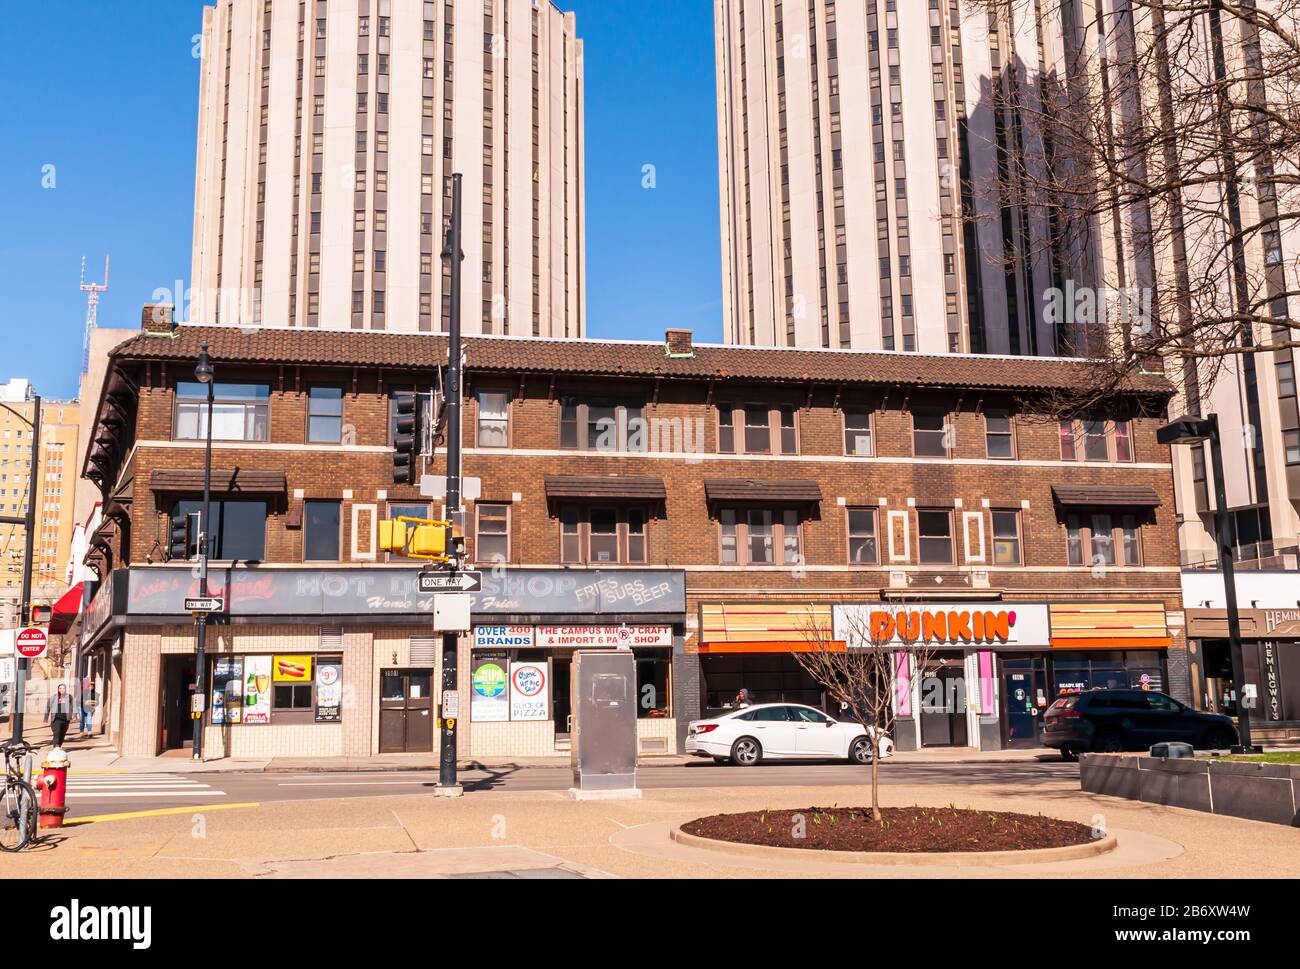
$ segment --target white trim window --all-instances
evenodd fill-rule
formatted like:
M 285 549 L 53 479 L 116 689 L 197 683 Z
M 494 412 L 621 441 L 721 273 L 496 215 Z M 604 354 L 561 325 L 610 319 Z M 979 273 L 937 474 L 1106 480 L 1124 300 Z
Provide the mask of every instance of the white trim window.
M 215 383 L 214 388 L 214 401 L 212 411 L 212 436 L 214 440 L 262 442 L 268 440 L 270 385 L 259 383 Z M 207 435 L 207 386 L 198 382 L 181 382 L 177 384 L 174 429 L 174 440 L 204 440 Z

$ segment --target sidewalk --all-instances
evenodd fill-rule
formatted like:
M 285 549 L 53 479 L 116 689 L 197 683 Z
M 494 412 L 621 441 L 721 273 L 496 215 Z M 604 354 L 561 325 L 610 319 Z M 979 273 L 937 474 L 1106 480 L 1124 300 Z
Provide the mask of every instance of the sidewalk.
M 503 791 L 470 793 L 454 800 L 418 795 L 274 802 L 236 806 L 183 808 L 148 817 L 75 825 L 48 834 L 34 849 L 4 858 L 5 877 L 60 878 L 440 878 L 472 875 L 520 878 L 682 877 L 874 878 L 878 879 L 1022 877 L 1162 878 L 1291 877 L 1300 869 L 1300 832 L 1290 828 L 1083 793 L 1076 783 L 1062 780 L 1019 785 L 889 785 L 881 793 L 885 806 L 930 805 L 1045 814 L 1104 828 L 1120 840 L 1114 853 L 1078 860 L 1007 867 L 960 867 L 938 857 L 930 864 L 887 867 L 849 864 L 825 858 L 771 858 L 725 854 L 672 842 L 669 831 L 688 820 L 716 813 L 863 804 L 869 796 L 863 786 L 682 789 L 647 790 L 640 801 L 575 802 L 562 792 Z

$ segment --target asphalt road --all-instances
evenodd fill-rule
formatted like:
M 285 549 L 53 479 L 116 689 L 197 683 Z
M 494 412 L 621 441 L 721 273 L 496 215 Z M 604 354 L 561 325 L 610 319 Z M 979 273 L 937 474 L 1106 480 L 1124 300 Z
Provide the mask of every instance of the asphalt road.
M 258 802 L 380 796 L 429 792 L 437 783 L 437 771 L 383 771 L 350 773 L 303 772 L 88 775 L 71 777 L 68 819 L 119 813 Z M 832 786 L 870 782 L 870 768 L 841 764 L 762 764 L 748 768 L 703 763 L 640 769 L 637 776 L 641 788 L 698 788 L 750 786 Z M 983 784 L 1028 785 L 1078 779 L 1078 764 L 1047 760 L 1010 763 L 944 764 L 886 763 L 880 770 L 881 784 Z M 460 779 L 467 791 L 563 791 L 573 786 L 572 771 L 561 767 L 523 767 L 461 771 Z

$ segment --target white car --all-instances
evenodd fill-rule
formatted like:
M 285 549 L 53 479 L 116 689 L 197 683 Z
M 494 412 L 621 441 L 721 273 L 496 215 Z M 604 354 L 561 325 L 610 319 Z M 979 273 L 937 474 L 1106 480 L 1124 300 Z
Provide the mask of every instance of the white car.
M 685 752 L 698 757 L 711 757 L 718 763 L 729 761 L 740 766 L 752 766 L 764 759 L 847 760 L 859 764 L 870 764 L 873 755 L 870 734 L 874 736 L 879 728 L 867 728 L 857 722 L 838 722 L 815 708 L 797 704 L 761 704 L 738 709 L 718 717 L 689 723 Z M 881 758 L 892 755 L 894 746 L 889 737 L 880 731 Z

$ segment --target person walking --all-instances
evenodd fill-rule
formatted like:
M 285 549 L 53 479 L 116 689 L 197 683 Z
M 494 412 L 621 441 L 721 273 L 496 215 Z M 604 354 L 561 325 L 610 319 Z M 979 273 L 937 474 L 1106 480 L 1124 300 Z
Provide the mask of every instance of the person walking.
M 93 721 L 95 710 L 97 706 L 97 697 L 91 677 L 86 677 L 83 681 L 81 700 L 80 734 L 84 737 L 93 734 Z
M 44 722 L 52 724 L 53 742 L 56 748 L 61 748 L 76 707 L 73 697 L 68 692 L 66 684 L 59 684 L 56 693 L 50 696 L 47 706 Z

